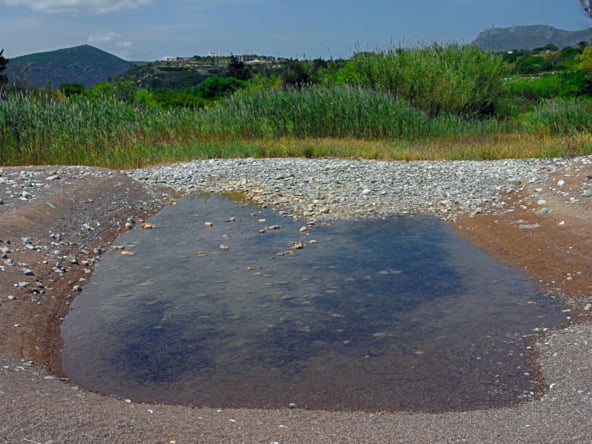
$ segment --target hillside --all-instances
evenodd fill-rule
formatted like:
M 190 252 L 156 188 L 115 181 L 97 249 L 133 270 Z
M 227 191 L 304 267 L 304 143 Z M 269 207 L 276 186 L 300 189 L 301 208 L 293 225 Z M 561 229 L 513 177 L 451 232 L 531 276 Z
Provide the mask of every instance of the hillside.
M 591 29 L 576 31 L 568 31 L 555 28 L 551 26 L 543 25 L 532 25 L 530 26 L 518 26 L 506 28 L 490 28 L 483 31 L 476 38 L 473 43 L 483 49 L 498 52 L 521 49 L 527 49 L 529 50 L 545 46 L 552 43 L 561 49 L 568 46 L 577 47 L 580 42 L 584 41 L 590 43 L 592 33 Z
M 94 47 L 86 45 L 53 51 L 33 54 L 12 58 L 5 72 L 9 79 L 10 84 L 17 84 L 23 86 L 41 87 L 50 83 L 54 88 L 64 83 L 82 83 L 87 87 L 91 87 L 98 82 L 105 81 L 114 76 L 125 74 L 134 64 Z
M 150 89 L 158 89 L 163 88 L 178 89 L 192 87 L 197 85 L 206 79 L 213 76 L 225 77 L 232 76 L 240 77 L 237 72 L 233 72 L 231 67 L 232 57 L 214 57 L 195 56 L 191 57 L 179 57 L 137 65 L 127 72 L 126 77 L 137 84 Z M 234 69 L 246 70 L 248 76 L 256 73 L 268 75 L 273 72 L 280 72 L 288 61 L 287 59 L 266 56 L 250 55 L 237 56 L 239 67 Z

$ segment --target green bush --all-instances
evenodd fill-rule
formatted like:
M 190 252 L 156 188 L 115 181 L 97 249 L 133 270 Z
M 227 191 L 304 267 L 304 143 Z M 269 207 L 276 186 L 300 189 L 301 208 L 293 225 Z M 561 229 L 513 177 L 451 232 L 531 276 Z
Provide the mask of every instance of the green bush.
M 501 93 L 502 83 L 507 67 L 501 57 L 481 50 L 473 46 L 451 45 L 447 46 L 434 45 L 417 49 L 394 49 L 383 51 L 357 53 L 336 76 L 338 82 L 386 91 L 433 116 L 441 114 L 456 114 L 468 116 L 482 116 L 492 112 L 495 104 Z
M 556 74 L 546 74 L 539 77 L 523 78 L 517 78 L 506 81 L 503 86 L 503 94 L 498 103 L 496 109 L 498 115 L 502 116 L 519 117 L 520 114 L 534 110 L 535 106 L 544 102 L 549 99 L 575 97 L 587 94 L 590 88 L 590 83 L 588 75 L 585 71 L 572 72 Z
M 189 94 L 206 99 L 216 99 L 228 96 L 238 90 L 246 87 L 247 83 L 246 81 L 231 77 L 224 78 L 216 76 L 212 76 L 205 80 L 197 86 L 186 90 L 185 91 Z

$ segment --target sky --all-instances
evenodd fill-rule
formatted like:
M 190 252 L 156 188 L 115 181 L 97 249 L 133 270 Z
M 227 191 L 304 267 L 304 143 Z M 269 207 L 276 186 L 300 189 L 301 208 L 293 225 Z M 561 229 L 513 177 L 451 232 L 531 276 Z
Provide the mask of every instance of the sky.
M 216 51 L 224 55 L 253 54 L 293 58 L 349 58 L 356 51 L 434 43 L 470 43 L 485 28 L 543 24 L 567 30 L 579 30 L 592 26 L 592 20 L 583 15 L 578 0 L 298 0 L 54 0 L 0 0 L 0 46 L 6 58 L 88 44 L 133 61 L 152 61 L 169 57 L 203 55 Z

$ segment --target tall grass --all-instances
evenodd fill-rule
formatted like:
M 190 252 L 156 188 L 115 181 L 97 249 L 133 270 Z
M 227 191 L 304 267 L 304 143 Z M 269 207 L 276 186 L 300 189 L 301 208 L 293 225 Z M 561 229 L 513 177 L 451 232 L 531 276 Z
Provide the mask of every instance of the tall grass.
M 592 126 L 592 106 L 590 101 L 551 101 L 526 116 L 522 127 L 493 119 L 479 119 L 443 114 L 433 117 L 388 93 L 349 86 L 308 88 L 296 90 L 264 90 L 242 91 L 218 105 L 205 110 L 139 108 L 110 99 L 75 97 L 11 97 L 0 101 L 0 165 L 39 164 L 89 164 L 117 168 L 124 168 L 196 158 L 229 157 L 299 156 L 315 157 L 322 156 L 361 157 L 391 159 L 480 158 L 523 157 L 590 153 L 590 138 L 578 135 L 589 133 Z M 518 128 L 522 128 L 528 136 L 518 135 Z M 569 143 L 565 143 L 565 134 L 569 135 Z M 539 138 L 543 143 L 532 141 Z
M 32 97 L 12 96 L 0 102 L 0 161 L 4 164 L 25 163 L 100 163 L 108 165 L 124 162 L 133 162 L 138 158 L 152 159 L 159 146 L 183 142 L 192 135 L 184 130 L 195 120 L 195 114 L 181 108 L 173 113 L 157 109 L 146 109 L 136 108 L 111 99 L 93 99 L 77 97 L 66 98 Z
M 592 133 L 592 100 L 588 98 L 569 98 L 567 99 L 551 99 L 539 105 L 531 112 L 527 114 L 524 119 L 524 127 L 528 133 L 548 136 L 573 135 L 581 133 Z
M 273 138 L 277 137 L 314 138 L 329 137 L 333 138 L 394 139 L 414 139 L 458 133 L 480 134 L 498 131 L 497 124 L 494 120 L 479 120 L 444 114 L 431 118 L 423 111 L 413 107 L 404 100 L 393 97 L 390 93 L 345 85 L 336 87 L 325 87 L 317 86 L 301 89 L 279 90 L 275 89 L 244 91 L 237 94 L 215 108 L 201 115 L 200 120 L 204 134 L 235 138 Z

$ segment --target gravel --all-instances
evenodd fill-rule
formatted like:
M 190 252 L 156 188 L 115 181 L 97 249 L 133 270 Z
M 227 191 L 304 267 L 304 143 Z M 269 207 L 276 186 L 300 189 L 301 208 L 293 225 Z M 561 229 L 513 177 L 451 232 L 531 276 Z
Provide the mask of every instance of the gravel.
M 521 191 L 525 184 L 544 180 L 548 174 L 566 165 L 570 161 L 563 159 L 518 159 L 495 161 L 431 161 L 393 162 L 362 160 L 320 159 L 312 161 L 307 159 L 217 159 L 175 164 L 155 168 L 126 171 L 135 179 L 155 184 L 166 185 L 183 193 L 202 192 L 222 193 L 240 192 L 259 204 L 280 206 L 301 217 L 317 220 L 372 216 L 379 217 L 396 214 L 423 213 L 450 219 L 457 213 L 471 211 L 479 213 L 485 205 L 491 209 L 504 207 L 500 194 Z

